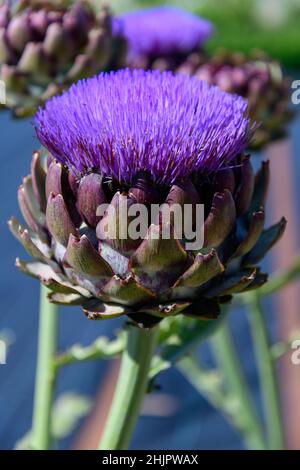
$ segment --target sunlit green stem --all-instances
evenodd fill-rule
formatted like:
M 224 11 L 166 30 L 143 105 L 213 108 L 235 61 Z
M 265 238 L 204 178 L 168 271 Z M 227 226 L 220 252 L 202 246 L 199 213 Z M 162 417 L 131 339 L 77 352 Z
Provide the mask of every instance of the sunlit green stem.
M 128 448 L 147 388 L 149 369 L 155 346 L 157 333 L 156 328 L 150 330 L 140 329 L 134 326 L 130 325 L 128 329 L 126 346 L 122 356 L 121 366 L 113 400 L 108 419 L 106 423 L 103 437 L 99 446 L 100 450 L 123 450 Z
M 233 395 L 237 397 L 239 409 L 244 422 L 243 427 L 248 448 L 261 450 L 266 448 L 264 437 L 261 426 L 259 422 L 257 414 L 250 395 L 248 386 L 245 379 L 238 357 L 238 353 L 235 349 L 228 325 L 225 320 L 213 336 L 211 340 L 219 366 L 225 376 L 228 389 Z
M 272 350 L 266 325 L 260 298 L 258 293 L 254 292 L 248 297 L 249 307 L 249 316 L 252 332 L 254 347 L 256 355 L 265 409 L 268 434 L 269 447 L 273 450 L 279 450 L 284 448 L 283 428 L 281 418 L 279 398 L 278 387 L 275 369 L 275 365 L 272 354 Z
M 36 375 L 34 405 L 31 447 L 36 450 L 45 450 L 49 449 L 51 442 L 51 411 L 56 374 L 53 365 L 53 361 L 56 350 L 57 340 L 57 317 L 58 307 L 48 302 L 47 295 L 48 289 L 42 285 L 41 289 L 39 324 L 37 366 Z

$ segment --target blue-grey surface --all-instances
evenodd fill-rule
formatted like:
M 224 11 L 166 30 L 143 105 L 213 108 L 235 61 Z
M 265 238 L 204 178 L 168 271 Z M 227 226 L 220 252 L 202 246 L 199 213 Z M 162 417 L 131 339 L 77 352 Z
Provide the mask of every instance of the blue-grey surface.
M 0 113 L 1 138 L 1 175 L 0 194 L 1 208 L 0 219 L 1 229 L 0 297 L 1 301 L 0 320 L 0 330 L 12 330 L 16 340 L 10 349 L 6 365 L 0 365 L 0 449 L 9 449 L 29 429 L 31 420 L 38 320 L 38 303 L 39 287 L 37 282 L 19 273 L 14 266 L 15 256 L 25 256 L 22 248 L 13 238 L 7 228 L 6 222 L 10 215 L 18 213 L 16 191 L 22 177 L 28 173 L 32 149 L 38 147 L 29 121 L 12 121 L 8 113 Z M 243 448 L 239 437 L 217 413 L 188 385 L 176 371 L 170 371 L 160 378 L 160 383 L 164 392 L 176 396 L 179 404 L 177 413 L 167 418 L 141 417 L 132 444 L 132 448 L 151 449 L 218 449 Z M 62 349 L 75 342 L 87 344 L 102 333 L 110 334 L 118 323 L 114 322 L 89 323 L 79 310 L 65 309 L 60 316 L 60 348 Z M 58 393 L 68 390 L 76 390 L 93 396 L 103 378 L 107 365 L 98 361 L 79 366 L 70 366 L 63 371 L 59 379 Z M 258 398 L 258 382 L 244 312 L 237 312 L 232 315 L 231 320 L 249 383 L 260 413 L 261 409 Z M 300 175 L 300 161 L 296 158 L 297 134 L 300 130 L 300 119 L 292 128 L 294 147 L 294 163 L 296 175 Z M 204 345 L 201 350 L 205 362 L 210 363 L 208 348 Z M 64 447 L 71 444 L 69 439 L 62 443 Z

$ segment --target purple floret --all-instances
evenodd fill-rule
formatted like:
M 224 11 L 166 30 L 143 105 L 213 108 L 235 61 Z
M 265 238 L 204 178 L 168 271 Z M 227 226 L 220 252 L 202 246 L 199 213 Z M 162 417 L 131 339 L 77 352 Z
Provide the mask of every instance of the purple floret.
M 223 92 L 218 87 L 211 87 L 197 78 L 184 75 L 174 75 L 170 72 L 134 70 L 121 70 L 110 74 L 102 73 L 98 76 L 78 82 L 62 95 L 53 98 L 47 102 L 45 108 L 40 108 L 35 118 L 36 132 L 42 144 L 61 162 L 78 173 L 83 174 L 93 169 L 103 175 L 114 178 L 121 182 L 130 184 L 135 175 L 140 171 L 147 171 L 158 184 L 171 184 L 175 181 L 187 179 L 194 172 L 205 174 L 213 172 L 231 163 L 235 156 L 244 150 L 249 140 L 249 119 L 246 115 L 247 101 L 240 97 Z
M 213 26 L 209 21 L 199 17 L 179 8 L 168 6 L 163 6 L 126 13 L 122 16 L 114 20 L 114 28 L 115 32 L 124 34 L 128 42 L 129 48 L 129 55 L 133 57 L 142 55 L 153 56 L 162 56 L 178 54 L 187 54 L 197 49 L 201 48 L 213 32 Z

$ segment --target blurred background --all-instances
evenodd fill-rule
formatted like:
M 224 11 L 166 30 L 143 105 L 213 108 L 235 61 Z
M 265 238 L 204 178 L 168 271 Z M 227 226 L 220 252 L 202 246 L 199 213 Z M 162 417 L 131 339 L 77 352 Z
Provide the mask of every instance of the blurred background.
M 31 423 L 37 343 L 39 284 L 18 272 L 14 265 L 15 256 L 23 256 L 21 248 L 8 231 L 6 220 L 13 214 L 19 216 L 16 191 L 22 179 L 28 172 L 32 150 L 38 147 L 30 120 L 13 121 L 9 112 L 0 113 L 2 180 L 0 186 L 0 260 L 0 297 L 1 301 L 0 320 L 0 339 L 7 342 L 8 352 L 5 365 L 0 365 L 0 449 L 11 449 L 29 430 Z M 218 0 L 152 1 L 108 0 L 114 13 L 166 3 L 182 7 L 212 20 L 216 28 L 216 34 L 207 46 L 210 51 L 223 46 L 232 50 L 248 51 L 254 48 L 263 49 L 283 63 L 287 71 L 296 79 L 300 79 L 300 0 Z M 177 370 L 170 370 L 159 378 L 160 390 L 147 399 L 132 444 L 133 449 L 244 449 L 241 438 L 228 424 L 183 378 Z M 117 370 L 117 362 L 96 362 L 67 366 L 58 378 L 56 413 L 66 413 L 68 426 L 61 433 L 57 448 L 93 448 L 98 439 L 109 405 Z M 297 183 L 300 178 L 300 118 L 299 113 L 290 127 L 289 138 L 268 148 L 263 155 L 255 156 L 255 165 L 259 167 L 261 158 L 270 158 L 273 181 L 268 214 L 272 223 L 284 214 L 288 220 L 288 230 L 283 239 L 267 258 L 265 267 L 270 271 L 288 266 L 300 248 L 299 227 L 300 192 Z M 300 448 L 300 403 L 297 399 L 300 391 L 300 366 L 292 366 L 287 357 L 279 365 L 279 373 L 283 384 L 281 396 L 289 448 Z M 64 308 L 60 315 L 60 339 L 59 346 L 62 351 L 75 342 L 87 345 L 101 334 L 111 336 L 121 323 L 117 321 L 89 323 L 79 309 Z M 294 284 L 265 304 L 273 339 L 281 339 L 294 329 L 300 330 L 299 285 Z M 245 312 L 238 309 L 231 314 L 230 323 L 258 412 L 262 417 L 262 411 L 257 374 Z M 205 342 L 198 350 L 204 365 L 214 365 L 209 347 Z M 64 400 L 71 393 L 70 409 L 63 406 Z

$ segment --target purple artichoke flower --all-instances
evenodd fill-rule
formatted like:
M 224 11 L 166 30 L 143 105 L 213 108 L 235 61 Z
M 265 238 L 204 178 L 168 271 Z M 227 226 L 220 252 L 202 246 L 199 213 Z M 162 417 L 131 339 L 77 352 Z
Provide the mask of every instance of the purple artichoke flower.
M 205 43 L 213 33 L 213 26 L 209 21 L 194 15 L 179 8 L 168 6 L 164 6 L 131 12 L 125 14 L 118 18 L 114 18 L 113 27 L 115 33 L 124 35 L 128 43 L 128 65 L 133 68 L 148 68 L 173 69 L 177 67 L 191 54 L 195 52 L 199 53 L 202 49 Z
M 0 79 L 5 81 L 7 91 L 6 106 L 14 111 L 15 115 L 20 117 L 34 114 L 38 106 L 54 95 L 66 88 L 73 82 L 85 77 L 94 75 L 102 70 L 111 69 L 122 64 L 125 50 L 121 45 L 121 37 L 112 35 L 112 19 L 109 9 L 104 5 L 97 14 L 85 0 L 59 0 L 55 1 L 31 0 L 20 0 L 16 6 L 5 0 L 0 7 Z
M 261 273 L 257 263 L 284 232 L 285 220 L 264 231 L 264 204 L 268 181 L 268 166 L 265 162 L 255 178 L 249 157 L 242 154 L 253 131 L 246 116 L 247 103 L 243 98 L 229 94 L 187 75 L 174 75 L 170 72 L 123 70 L 115 73 L 105 74 L 79 82 L 61 96 L 52 98 L 35 116 L 36 134 L 49 153 L 47 159 L 37 151 L 33 155 L 31 175 L 25 178 L 19 190 L 19 204 L 28 228 L 23 227 L 14 218 L 10 222 L 11 229 L 34 260 L 27 262 L 17 259 L 17 266 L 24 272 L 37 278 L 49 288 L 49 299 L 53 302 L 69 305 L 80 304 L 90 319 L 101 319 L 126 314 L 138 324 L 147 327 L 154 325 L 163 318 L 181 313 L 207 322 L 218 317 L 221 303 L 228 302 L 233 294 L 258 287 L 266 281 L 266 275 Z M 120 210 L 122 204 L 128 208 L 137 203 L 149 208 L 156 204 L 169 207 L 190 205 L 195 210 L 200 202 L 205 206 L 204 245 L 196 250 L 186 249 L 185 240 L 175 236 L 185 222 L 173 220 L 166 223 L 159 212 L 156 222 L 146 226 L 145 236 L 133 237 L 127 231 L 130 214 Z M 108 237 L 106 230 L 111 218 L 126 232 L 125 236 Z M 169 229 L 169 238 L 162 236 L 167 225 Z M 106 208 L 101 214 L 96 210 L 104 204 Z

